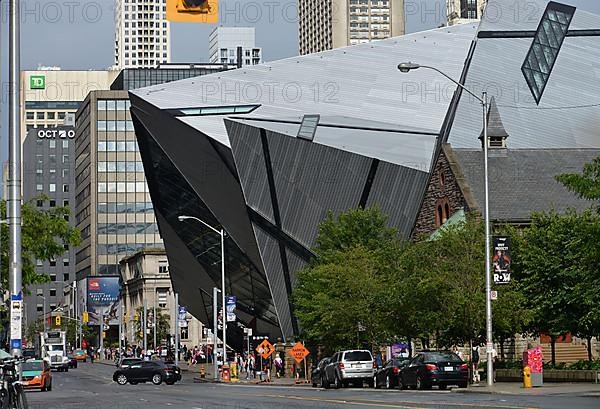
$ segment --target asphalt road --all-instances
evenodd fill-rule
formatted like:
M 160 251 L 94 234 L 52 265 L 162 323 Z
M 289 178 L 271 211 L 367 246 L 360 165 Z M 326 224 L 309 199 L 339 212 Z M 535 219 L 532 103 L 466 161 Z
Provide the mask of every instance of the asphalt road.
M 533 408 L 556 409 L 600 409 L 600 398 L 570 395 L 550 396 L 516 396 L 468 393 L 459 393 L 448 391 L 386 391 L 371 389 L 322 390 L 303 386 L 244 385 L 194 384 L 190 374 L 186 374 L 182 382 L 172 386 L 145 384 L 119 386 L 112 381 L 113 366 L 86 363 L 67 373 L 53 373 L 53 390 L 49 392 L 27 391 L 30 409 L 162 409 L 171 407 L 181 409 L 333 409 L 341 408 L 380 409 L 392 408 L 399 409 L 516 409 Z

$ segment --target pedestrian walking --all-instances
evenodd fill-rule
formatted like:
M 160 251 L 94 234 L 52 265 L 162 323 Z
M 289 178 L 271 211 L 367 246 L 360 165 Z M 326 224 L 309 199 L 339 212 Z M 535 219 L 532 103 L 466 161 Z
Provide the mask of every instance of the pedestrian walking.
M 471 362 L 473 373 L 473 383 L 480 383 L 479 369 L 480 357 L 479 352 L 479 348 L 478 346 L 474 346 L 472 347 L 471 356 Z
M 274 360 L 274 362 L 276 373 L 277 378 L 281 378 L 280 377 L 282 373 L 283 362 L 280 356 L 278 355 L 277 355 Z

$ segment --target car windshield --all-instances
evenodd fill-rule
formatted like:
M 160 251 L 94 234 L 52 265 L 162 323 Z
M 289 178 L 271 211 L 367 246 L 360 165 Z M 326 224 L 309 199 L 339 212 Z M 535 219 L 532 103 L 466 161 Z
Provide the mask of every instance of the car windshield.
M 24 362 L 23 365 L 22 370 L 25 371 L 41 371 L 42 369 L 42 362 Z
M 346 352 L 344 356 L 344 360 L 347 361 L 372 361 L 372 357 L 370 353 L 366 351 L 353 351 L 351 352 Z
M 48 348 L 49 351 L 63 351 L 63 346 L 61 345 L 49 345 Z
M 435 352 L 437 353 L 429 353 L 425 354 L 425 361 L 432 362 L 453 362 L 457 363 L 462 362 L 462 361 L 459 356 L 453 353 Z

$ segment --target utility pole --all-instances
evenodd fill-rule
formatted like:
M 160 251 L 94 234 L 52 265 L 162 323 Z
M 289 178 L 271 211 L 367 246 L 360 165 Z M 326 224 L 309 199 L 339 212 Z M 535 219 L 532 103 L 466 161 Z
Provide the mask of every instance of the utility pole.
M 146 300 L 144 300 L 143 317 L 143 338 L 144 354 L 148 355 L 147 354 L 147 305 Z
M 21 147 L 20 124 L 20 9 L 18 0 L 9 0 L 9 81 L 10 93 L 9 100 L 9 177 L 8 181 L 9 195 L 7 204 L 8 210 L 7 218 L 9 222 L 9 283 L 11 299 L 11 305 L 10 318 L 11 322 L 10 345 L 12 356 L 22 357 L 22 306 L 23 302 L 22 289 L 21 227 Z M 21 366 L 19 365 L 19 376 L 21 372 Z
M 156 326 L 157 322 L 156 317 L 156 298 L 157 292 L 155 287 L 154 296 L 153 315 L 153 350 L 156 351 L 157 337 L 157 331 Z

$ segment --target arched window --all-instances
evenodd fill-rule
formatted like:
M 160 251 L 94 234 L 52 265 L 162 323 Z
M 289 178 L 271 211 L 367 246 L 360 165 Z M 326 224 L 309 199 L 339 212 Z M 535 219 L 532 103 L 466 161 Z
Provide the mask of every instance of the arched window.
M 441 204 L 437 206 L 436 223 L 436 227 L 440 227 L 444 222 L 443 221 L 443 209 Z
M 449 204 L 446 202 L 444 206 L 444 224 L 450 217 L 450 213 Z

